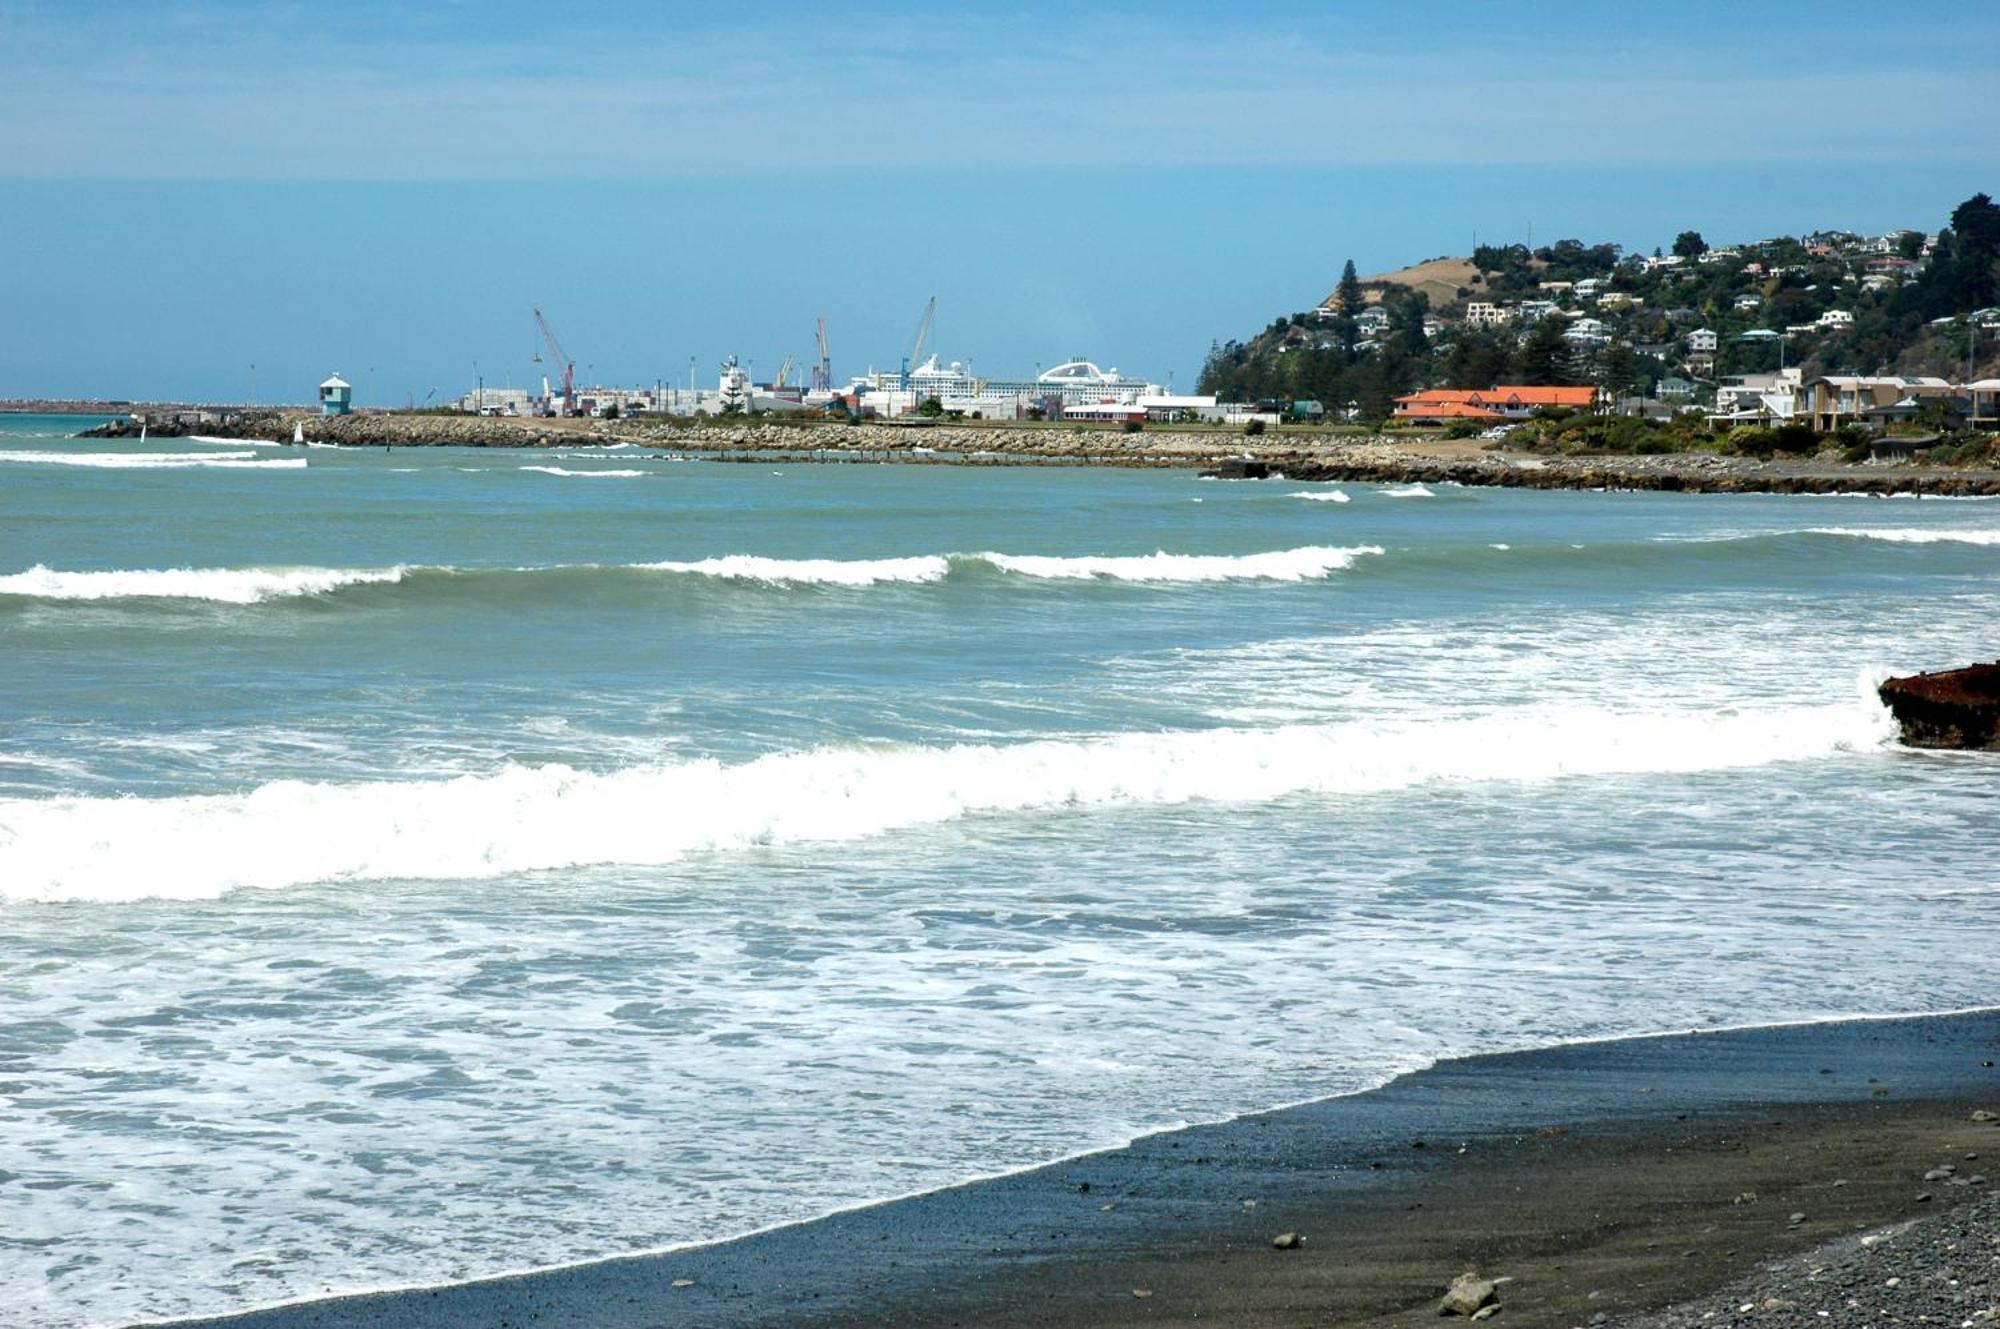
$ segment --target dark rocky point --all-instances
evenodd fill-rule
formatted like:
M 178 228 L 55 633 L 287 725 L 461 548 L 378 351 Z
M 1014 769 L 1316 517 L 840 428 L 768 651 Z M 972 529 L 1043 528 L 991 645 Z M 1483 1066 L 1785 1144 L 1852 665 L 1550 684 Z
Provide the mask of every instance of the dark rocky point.
M 2000 750 L 2000 661 L 1947 671 L 1889 679 L 1880 686 L 1879 694 L 1901 726 L 1901 739 L 1906 745 L 1932 749 Z

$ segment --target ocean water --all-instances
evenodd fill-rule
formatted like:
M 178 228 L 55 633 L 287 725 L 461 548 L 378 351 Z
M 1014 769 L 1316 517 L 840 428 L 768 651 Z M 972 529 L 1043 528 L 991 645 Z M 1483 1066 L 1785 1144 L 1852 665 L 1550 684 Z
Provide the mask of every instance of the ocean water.
M 1990 1004 L 2000 925 L 1994 758 L 1897 750 L 1869 685 L 1883 674 L 2000 655 L 2000 505 L 1979 502 L 1577 493 L 1199 480 L 1188 472 L 702 463 L 627 449 L 385 452 L 67 438 L 83 421 L 0 416 L 0 1319 L 23 1327 L 111 1325 L 358 1289 L 420 1284 L 709 1240 L 1125 1141 L 1137 1134 L 1372 1085 L 1441 1056 L 1632 1032 Z

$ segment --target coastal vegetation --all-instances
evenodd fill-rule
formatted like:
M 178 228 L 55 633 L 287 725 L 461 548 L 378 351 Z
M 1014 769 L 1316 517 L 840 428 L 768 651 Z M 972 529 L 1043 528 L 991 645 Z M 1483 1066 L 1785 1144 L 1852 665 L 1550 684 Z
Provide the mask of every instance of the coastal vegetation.
M 1497 383 L 1597 386 L 1610 398 L 1655 398 L 1667 382 L 1681 404 L 1696 404 L 1721 378 L 1796 367 L 1805 379 L 1841 372 L 1980 377 L 2000 371 L 2000 205 L 1982 192 L 1960 204 L 1935 234 L 1912 230 L 1871 238 L 1831 231 L 1718 248 L 1693 229 L 1677 234 L 1668 253 L 1628 254 L 1618 245 L 1565 239 L 1546 246 L 1480 245 L 1467 260 L 1434 260 L 1394 274 L 1362 280 L 1349 260 L 1332 295 L 1316 309 L 1281 316 L 1250 340 L 1212 344 L 1197 389 L 1231 401 L 1319 401 L 1352 420 L 1386 421 L 1397 397 L 1426 387 L 1487 388 Z M 1629 438 L 1664 447 L 1687 432 L 1606 429 L 1597 432 L 1606 446 Z

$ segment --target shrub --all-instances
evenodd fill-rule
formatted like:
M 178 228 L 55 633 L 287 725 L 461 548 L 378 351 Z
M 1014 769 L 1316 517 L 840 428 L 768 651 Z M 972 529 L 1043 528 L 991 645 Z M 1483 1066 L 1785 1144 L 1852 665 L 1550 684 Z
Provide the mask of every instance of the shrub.
M 1123 432 L 1127 434 L 1135 434 L 1143 432 L 1144 426 L 1143 422 L 1136 420 L 1126 420 L 1123 425 Z
M 1250 419 L 1244 427 L 1244 434 L 1251 437 L 1260 436 L 1265 432 L 1266 425 L 1262 419 Z
M 1727 444 L 1732 451 L 1753 455 L 1770 455 L 1776 448 L 1776 438 L 1773 430 L 1759 426 L 1743 425 L 1732 428 L 1727 437 Z
M 1817 451 L 1820 443 L 1819 436 L 1810 426 L 1796 423 L 1786 423 L 1771 431 L 1773 445 L 1776 450 L 1799 455 L 1809 454 Z
M 1449 422 L 1444 429 L 1443 437 L 1447 439 L 1462 439 L 1472 437 L 1481 432 L 1481 426 L 1478 422 L 1468 419 L 1456 419 Z

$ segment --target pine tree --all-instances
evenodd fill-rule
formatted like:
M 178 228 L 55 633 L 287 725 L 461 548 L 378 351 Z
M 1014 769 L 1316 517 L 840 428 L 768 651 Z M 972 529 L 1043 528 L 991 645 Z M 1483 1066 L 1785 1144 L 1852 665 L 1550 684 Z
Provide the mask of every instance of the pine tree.
M 1532 386 L 1556 386 L 1568 384 L 1571 378 L 1571 349 L 1565 335 L 1564 319 L 1553 316 L 1538 323 L 1521 345 L 1516 360 L 1518 382 Z
M 1346 261 L 1337 290 L 1337 306 L 1341 313 L 1351 316 L 1358 315 L 1364 307 L 1365 298 L 1354 262 L 1351 258 Z

